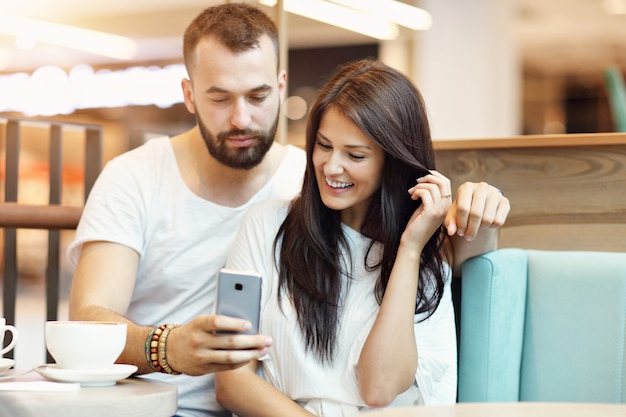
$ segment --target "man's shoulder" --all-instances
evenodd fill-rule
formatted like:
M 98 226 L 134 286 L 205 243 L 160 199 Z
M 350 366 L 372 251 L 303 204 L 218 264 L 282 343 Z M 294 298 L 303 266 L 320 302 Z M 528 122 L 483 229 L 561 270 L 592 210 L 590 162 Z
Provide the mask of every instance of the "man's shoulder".
M 306 154 L 304 150 L 291 144 L 281 145 L 285 147 L 284 156 L 282 160 L 282 164 L 288 164 L 295 167 L 299 169 L 304 169 L 306 162 Z
M 294 157 L 299 157 L 303 158 L 306 156 L 306 152 L 301 148 L 297 146 L 290 144 L 285 144 L 287 145 L 283 145 L 286 149 L 288 154 L 290 154 Z
M 158 136 L 147 140 L 138 146 L 123 153 L 117 157 L 131 157 L 139 155 L 152 154 L 156 152 L 160 153 L 168 149 L 172 150 L 171 142 L 171 138 L 167 136 Z
M 150 164 L 161 164 L 163 158 L 169 158 L 173 153 L 170 138 L 166 136 L 156 137 L 157 138 L 150 139 L 139 146 L 134 148 L 114 157 L 112 161 L 119 164 L 143 165 Z

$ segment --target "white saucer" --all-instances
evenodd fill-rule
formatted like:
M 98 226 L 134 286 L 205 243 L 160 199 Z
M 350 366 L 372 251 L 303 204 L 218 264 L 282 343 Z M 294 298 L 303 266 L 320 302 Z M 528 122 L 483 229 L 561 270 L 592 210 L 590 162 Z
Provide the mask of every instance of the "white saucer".
M 7 371 L 16 364 L 15 360 L 6 358 L 0 358 L 0 373 Z
M 47 364 L 36 366 L 32 369 L 45 377 L 54 380 L 64 382 L 77 382 L 86 387 L 100 387 L 113 385 L 118 381 L 126 378 L 138 370 L 137 366 L 124 364 L 114 364 L 111 368 L 94 370 L 82 370 L 64 369 L 60 368 L 55 364 Z

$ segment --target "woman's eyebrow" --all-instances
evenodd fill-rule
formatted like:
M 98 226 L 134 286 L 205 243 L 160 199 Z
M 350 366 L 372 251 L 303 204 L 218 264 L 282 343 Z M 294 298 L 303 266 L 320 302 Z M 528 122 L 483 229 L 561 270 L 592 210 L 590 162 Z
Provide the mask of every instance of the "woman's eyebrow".
M 364 149 L 371 150 L 372 148 L 368 145 L 346 145 L 346 148 L 353 149 Z M 327 141 L 332 143 L 332 141 L 320 132 L 318 130 L 317 135 Z
M 328 138 L 320 132 L 319 131 L 318 129 L 317 136 L 318 136 L 326 140 L 326 141 L 330 141 L 330 139 Z

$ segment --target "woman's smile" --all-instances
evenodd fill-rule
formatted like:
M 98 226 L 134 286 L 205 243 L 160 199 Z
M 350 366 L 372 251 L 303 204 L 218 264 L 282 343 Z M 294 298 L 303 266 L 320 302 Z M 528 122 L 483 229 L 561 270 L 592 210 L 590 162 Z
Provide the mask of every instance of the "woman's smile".
M 350 187 L 354 185 L 353 183 L 345 182 L 334 181 L 326 177 L 325 180 L 326 180 L 326 184 L 332 188 L 337 189 L 345 189 Z

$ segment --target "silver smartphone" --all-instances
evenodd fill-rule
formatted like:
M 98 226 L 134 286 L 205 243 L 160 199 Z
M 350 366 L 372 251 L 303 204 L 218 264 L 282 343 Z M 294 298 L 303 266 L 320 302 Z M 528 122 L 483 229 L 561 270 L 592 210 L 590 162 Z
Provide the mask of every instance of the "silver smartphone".
M 216 314 L 245 319 L 252 323 L 252 327 L 249 331 L 240 333 L 247 334 L 259 334 L 260 311 L 262 284 L 262 276 L 258 273 L 221 269 L 218 275 L 217 298 Z

